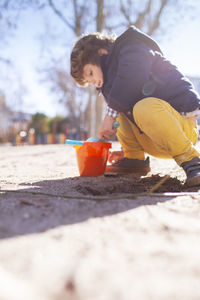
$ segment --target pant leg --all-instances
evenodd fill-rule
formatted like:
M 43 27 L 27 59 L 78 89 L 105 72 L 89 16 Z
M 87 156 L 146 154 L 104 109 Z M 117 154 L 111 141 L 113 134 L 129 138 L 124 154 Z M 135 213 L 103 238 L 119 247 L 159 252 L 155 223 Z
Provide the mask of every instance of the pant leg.
M 169 154 L 168 152 L 163 149 L 158 145 L 151 140 L 145 133 L 141 133 L 137 126 L 135 126 L 122 112 L 118 117 L 117 121 L 118 120 L 120 124 L 120 126 L 117 131 L 117 136 L 120 143 L 123 149 L 124 155 L 125 157 L 130 158 L 136 158 L 142 160 L 146 159 L 145 158 L 145 153 L 147 153 L 153 156 L 160 158 L 172 158 Z
M 150 97 L 144 99 L 140 101 L 134 106 L 133 110 L 133 114 L 135 121 L 137 125 L 143 132 L 144 136 L 137 140 L 144 149 L 144 151 L 157 157 L 162 157 L 162 153 L 166 154 L 166 158 L 174 158 L 177 164 L 181 165 L 183 162 L 188 161 L 195 157 L 200 156 L 200 154 L 194 146 L 197 140 L 198 135 L 198 131 L 196 126 L 194 122 L 190 119 L 182 116 L 167 102 L 156 98 Z M 160 154 L 159 151 L 156 154 L 155 150 L 160 150 Z
M 137 139 L 136 135 L 135 134 L 135 129 L 137 129 L 137 128 L 122 112 L 118 117 L 117 119 L 120 124 L 120 126 L 117 130 L 117 137 L 123 149 L 124 155 L 125 157 L 130 158 L 134 158 L 138 159 L 143 160 L 145 159 L 145 155 L 144 150 L 142 146 Z

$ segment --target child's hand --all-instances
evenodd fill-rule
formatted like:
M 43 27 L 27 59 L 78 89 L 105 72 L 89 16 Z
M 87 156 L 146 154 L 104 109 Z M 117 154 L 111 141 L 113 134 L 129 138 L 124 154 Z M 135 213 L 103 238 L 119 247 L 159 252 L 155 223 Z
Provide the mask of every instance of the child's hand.
M 113 163 L 114 163 L 120 159 L 121 159 L 125 156 L 124 155 L 123 151 L 110 151 L 108 157 L 108 162 L 112 164 Z
M 100 128 L 98 135 L 99 140 L 110 139 L 115 135 L 117 130 L 115 129 L 113 125 L 116 120 L 116 119 L 111 117 L 107 115 L 106 115 Z

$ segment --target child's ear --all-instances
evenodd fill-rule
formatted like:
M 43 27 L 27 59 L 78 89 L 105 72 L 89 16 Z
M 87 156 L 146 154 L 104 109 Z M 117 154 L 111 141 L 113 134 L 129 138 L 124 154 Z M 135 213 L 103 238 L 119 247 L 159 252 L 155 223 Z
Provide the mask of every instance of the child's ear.
M 108 51 L 106 49 L 102 48 L 101 47 L 98 51 L 98 53 L 100 56 L 104 54 L 108 54 Z

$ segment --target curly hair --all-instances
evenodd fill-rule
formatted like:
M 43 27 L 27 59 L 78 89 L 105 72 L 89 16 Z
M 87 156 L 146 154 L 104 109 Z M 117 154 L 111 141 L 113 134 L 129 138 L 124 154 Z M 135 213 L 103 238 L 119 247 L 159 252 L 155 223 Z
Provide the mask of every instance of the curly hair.
M 99 59 L 99 55 L 98 50 L 101 49 L 106 49 L 108 52 L 115 40 L 115 36 L 113 35 L 105 35 L 98 32 L 96 33 L 88 34 L 80 36 L 78 40 L 76 42 L 72 50 L 70 59 L 71 67 L 71 75 L 79 85 L 84 86 L 88 85 L 87 84 L 83 77 L 83 69 L 86 64 L 91 64 L 99 66 L 100 64 Z

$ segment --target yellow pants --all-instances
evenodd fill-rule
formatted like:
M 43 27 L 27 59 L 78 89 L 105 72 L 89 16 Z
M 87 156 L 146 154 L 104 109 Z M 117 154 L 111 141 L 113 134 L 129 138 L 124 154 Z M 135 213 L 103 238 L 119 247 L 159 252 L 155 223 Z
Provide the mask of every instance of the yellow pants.
M 194 146 L 198 137 L 198 132 L 197 127 L 194 121 L 188 118 L 184 117 L 165 101 L 156 98 L 150 97 L 140 101 L 134 106 L 133 111 L 134 120 L 143 133 L 122 113 L 118 117 L 118 121 L 120 122 L 120 126 L 117 131 L 117 137 L 123 149 L 125 158 L 136 158 L 141 160 L 145 160 L 145 153 L 146 153 L 159 158 L 174 158 L 178 165 L 180 165 L 184 162 L 190 160 L 195 157 L 200 156 L 200 154 Z

